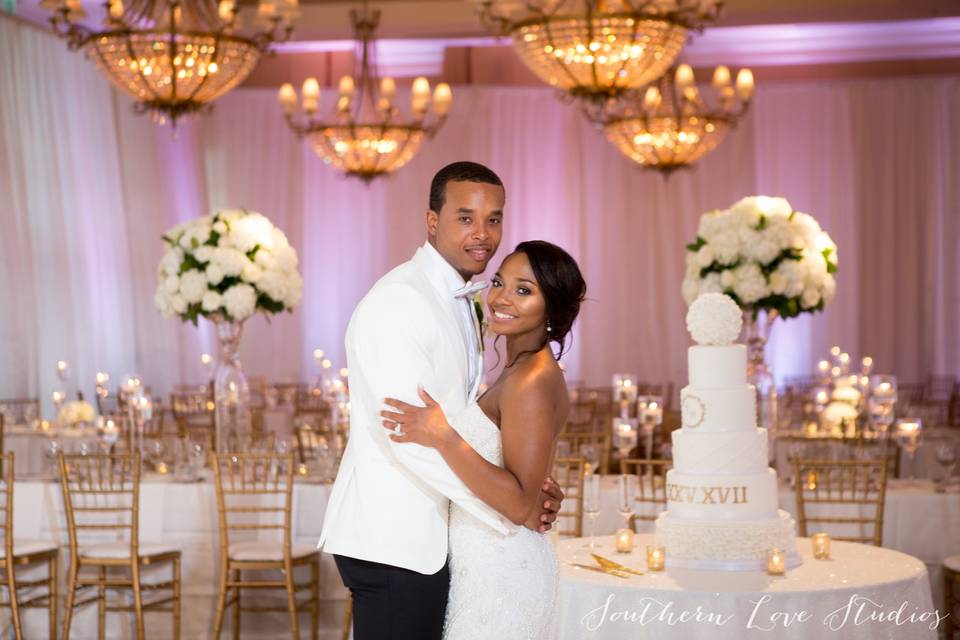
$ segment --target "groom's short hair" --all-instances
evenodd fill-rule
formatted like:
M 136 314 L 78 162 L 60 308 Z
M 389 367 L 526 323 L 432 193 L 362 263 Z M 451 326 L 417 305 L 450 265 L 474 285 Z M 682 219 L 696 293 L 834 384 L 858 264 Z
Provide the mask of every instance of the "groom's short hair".
M 460 161 L 448 165 L 439 170 L 432 180 L 429 197 L 429 210 L 439 213 L 445 203 L 446 185 L 450 182 L 472 182 L 495 185 L 503 188 L 503 183 L 497 174 L 487 167 L 478 163 L 467 161 Z

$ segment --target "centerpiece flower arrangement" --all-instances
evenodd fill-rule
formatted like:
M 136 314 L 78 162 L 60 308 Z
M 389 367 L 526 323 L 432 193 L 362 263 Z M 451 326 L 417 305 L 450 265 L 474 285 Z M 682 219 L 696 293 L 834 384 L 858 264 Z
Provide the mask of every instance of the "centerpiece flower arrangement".
M 836 296 L 837 246 L 812 215 L 796 211 L 783 197 L 751 196 L 742 199 L 729 208 L 707 212 L 700 217 L 697 238 L 687 246 L 686 272 L 682 285 L 682 294 L 688 305 L 705 293 L 722 293 L 731 297 L 743 311 L 746 339 L 749 349 L 748 375 L 760 395 L 758 405 L 760 426 L 776 428 L 776 388 L 771 374 L 764 361 L 764 350 L 770 328 L 777 317 L 790 318 L 823 310 Z
M 222 436 L 236 437 L 250 429 L 249 387 L 240 365 L 238 353 L 243 322 L 258 312 L 270 315 L 292 310 L 302 299 L 303 282 L 299 272 L 297 255 L 283 232 L 275 227 L 268 218 L 257 212 L 234 209 L 225 209 L 175 226 L 162 236 L 167 248 L 158 267 L 158 284 L 154 298 L 155 305 L 166 318 L 176 316 L 197 326 L 198 317 L 205 317 L 215 323 L 220 350 L 220 359 L 214 379 L 214 394 L 216 418 L 216 446 L 220 450 Z

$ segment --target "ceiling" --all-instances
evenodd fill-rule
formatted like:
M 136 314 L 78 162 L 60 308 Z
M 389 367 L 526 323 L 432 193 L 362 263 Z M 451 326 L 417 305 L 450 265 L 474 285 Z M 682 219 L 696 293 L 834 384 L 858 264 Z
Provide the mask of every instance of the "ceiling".
M 716 26 L 841 22 L 857 22 L 922 19 L 960 15 L 960 0 L 727 0 L 723 14 Z M 413 38 L 464 38 L 488 35 L 476 17 L 476 3 L 469 0 L 373 0 L 371 5 L 382 10 L 381 28 L 378 35 L 382 38 L 406 39 Z M 352 38 L 348 10 L 360 4 L 360 0 L 301 0 L 302 15 L 296 26 L 294 40 L 305 41 L 343 40 Z M 39 8 L 37 0 L 18 0 L 15 14 L 27 20 L 44 26 L 47 22 L 47 12 Z M 94 14 L 99 13 L 101 0 L 81 0 Z M 243 0 L 242 4 L 252 4 L 252 0 Z

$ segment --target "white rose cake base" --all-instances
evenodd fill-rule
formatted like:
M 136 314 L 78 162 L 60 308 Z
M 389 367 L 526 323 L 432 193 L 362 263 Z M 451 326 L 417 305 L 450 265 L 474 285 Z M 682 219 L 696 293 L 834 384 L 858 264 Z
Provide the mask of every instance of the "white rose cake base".
M 754 388 L 746 383 L 746 348 L 732 343 L 740 327 L 730 319 L 740 312 L 731 298 L 720 294 L 707 294 L 694 301 L 687 318 L 688 329 L 700 344 L 688 349 L 689 385 L 681 391 L 682 428 L 673 432 L 674 468 L 666 473 L 667 510 L 656 521 L 656 542 L 666 548 L 666 566 L 710 570 L 766 570 L 768 550 L 779 549 L 786 553 L 788 569 L 801 563 L 796 547 L 795 523 L 788 513 L 778 510 L 777 472 L 769 468 L 767 431 L 756 426 L 756 396 Z

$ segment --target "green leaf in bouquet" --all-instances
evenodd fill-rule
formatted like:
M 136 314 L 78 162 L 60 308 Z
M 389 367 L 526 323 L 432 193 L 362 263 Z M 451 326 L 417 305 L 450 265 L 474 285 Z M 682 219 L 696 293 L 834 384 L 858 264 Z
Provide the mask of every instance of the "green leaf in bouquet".
M 690 244 L 686 245 L 687 250 L 691 252 L 696 252 L 705 245 L 707 244 L 705 239 L 699 235 L 695 242 Z
M 796 210 L 793 210 L 789 216 L 788 217 L 788 222 L 793 222 L 794 219 L 797 212 Z
M 223 293 L 232 286 L 241 282 L 240 278 L 236 276 L 225 276 L 217 286 L 215 287 L 218 292 L 222 294 Z
M 203 270 L 203 264 L 198 261 L 192 254 L 185 254 L 184 259 L 180 266 L 179 274 L 181 275 L 192 269 Z
M 205 245 L 214 247 L 218 246 L 218 241 L 219 243 L 220 236 L 219 232 L 215 231 L 216 230 L 211 230 L 210 234 L 207 241 L 206 240 Z
M 260 244 L 256 244 L 251 250 L 246 253 L 246 256 L 252 261 L 254 260 L 256 255 L 260 248 Z
M 766 228 L 767 224 L 766 218 L 764 214 L 760 214 L 758 223 L 755 228 L 758 231 L 762 231 Z
M 260 293 L 257 300 L 257 306 L 272 313 L 278 313 L 284 310 L 284 303 L 276 301 L 266 294 Z

